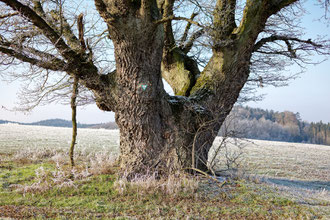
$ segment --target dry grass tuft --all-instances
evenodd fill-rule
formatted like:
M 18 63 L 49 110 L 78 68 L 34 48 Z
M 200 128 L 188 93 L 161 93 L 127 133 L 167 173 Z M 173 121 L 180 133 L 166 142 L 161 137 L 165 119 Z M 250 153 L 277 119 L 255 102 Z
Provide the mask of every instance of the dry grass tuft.
M 23 164 L 34 162 L 44 162 L 50 164 L 55 164 L 55 168 L 45 168 L 42 166 L 35 170 L 35 177 L 31 177 L 31 182 L 24 184 L 11 184 L 10 188 L 15 190 L 25 196 L 26 193 L 33 193 L 44 192 L 56 188 L 76 188 L 80 181 L 86 180 L 93 175 L 106 174 L 113 173 L 113 165 L 116 159 L 116 155 L 106 150 L 95 153 L 88 153 L 85 151 L 76 152 L 76 165 L 73 169 L 69 165 L 69 155 L 60 149 L 56 150 L 48 148 L 27 148 L 19 151 L 12 155 L 13 161 Z
M 68 158 L 69 158 L 68 154 L 60 151 L 56 151 L 55 154 L 50 157 L 50 160 L 56 163 L 61 164 L 67 164 L 68 162 Z
M 94 175 L 104 174 L 108 174 L 113 173 L 113 167 L 116 161 L 117 157 L 117 156 L 110 152 L 104 151 L 103 152 L 99 152 L 94 154 L 90 154 L 86 157 L 89 161 L 89 172 L 93 174 Z
M 34 183 L 26 184 L 11 184 L 10 187 L 11 189 L 15 189 L 16 191 L 21 193 L 25 196 L 26 193 L 38 193 L 47 191 L 53 188 L 59 188 L 57 189 L 76 187 L 75 183 L 74 182 L 71 178 L 72 176 L 70 171 L 65 169 L 57 163 L 55 171 L 51 171 L 47 170 L 42 166 L 35 170 L 35 174 L 36 176 L 33 182 Z
M 88 152 L 85 148 L 74 153 L 75 159 L 77 166 L 71 172 L 79 176 L 78 178 L 85 176 L 104 174 L 108 174 L 113 173 L 113 167 L 115 163 L 117 158 L 117 154 L 115 154 L 110 150 L 105 149 L 97 152 L 98 153 Z M 62 166 L 69 165 L 69 161 L 70 162 L 68 153 L 63 151 L 62 149 L 42 148 L 25 148 L 16 152 L 11 156 L 12 160 L 21 164 L 27 164 L 33 162 L 42 162 L 40 161 L 55 163 L 57 167 L 60 165 Z M 84 173 L 85 174 L 80 173 L 76 173 L 79 170 Z M 82 170 L 81 166 L 85 168 Z
M 30 161 L 33 162 L 48 158 L 50 158 L 58 154 L 58 151 L 56 149 L 46 148 L 34 148 L 26 147 L 28 148 L 24 148 L 16 152 L 13 156 L 13 160 L 23 163 L 26 163 Z
M 117 179 L 114 183 L 114 187 L 120 194 L 124 194 L 131 190 L 135 191 L 140 194 L 151 194 L 157 192 L 161 192 L 168 195 L 176 195 L 180 193 L 192 193 L 196 192 L 199 186 L 199 182 L 195 177 L 189 176 L 186 174 L 179 174 L 171 175 L 166 178 L 158 179 L 156 176 L 156 172 L 152 174 L 142 175 L 138 175 L 133 178 L 129 181 L 125 175 Z

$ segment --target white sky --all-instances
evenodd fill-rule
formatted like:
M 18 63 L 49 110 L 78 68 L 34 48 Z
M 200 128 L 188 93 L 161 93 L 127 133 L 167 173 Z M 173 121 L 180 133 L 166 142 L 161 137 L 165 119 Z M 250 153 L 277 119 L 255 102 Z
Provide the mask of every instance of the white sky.
M 271 88 L 273 87 L 259 89 L 259 94 L 266 94 L 264 101 L 248 103 L 249 106 L 278 111 L 286 111 L 299 112 L 303 120 L 318 122 L 316 121 L 330 122 L 330 60 L 316 66 L 313 65 L 307 66 L 307 71 L 297 79 L 291 82 L 289 86 L 280 88 Z M 9 120 L 23 122 L 31 122 L 53 118 L 60 118 L 70 120 L 71 116 L 71 111 L 70 106 L 57 105 L 53 104 L 46 106 L 37 107 L 32 113 L 26 114 L 19 112 L 11 112 L 4 109 L 3 106 L 9 109 L 14 107 L 17 102 L 17 93 L 19 89 L 19 82 L 8 84 L 5 82 L 0 81 L 0 120 Z M 330 36 L 330 27 L 314 20 L 324 13 L 322 9 L 313 6 L 312 1 L 307 1 L 307 9 L 311 11 L 311 14 L 304 17 L 303 24 L 306 28 L 307 37 L 313 36 L 317 33 Z M 82 123 L 104 123 L 110 121 L 114 121 L 114 113 L 100 111 L 94 104 L 86 107 L 78 109 L 78 121 Z M 290 72 L 298 72 L 293 67 Z

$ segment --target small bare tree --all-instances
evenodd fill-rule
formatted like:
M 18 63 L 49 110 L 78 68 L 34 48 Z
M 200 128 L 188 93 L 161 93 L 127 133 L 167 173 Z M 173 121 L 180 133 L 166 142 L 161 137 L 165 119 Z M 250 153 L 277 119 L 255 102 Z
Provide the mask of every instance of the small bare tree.
M 5 80 L 12 81 L 19 79 L 24 81 L 25 83 L 20 91 L 19 98 L 20 103 L 12 110 L 17 111 L 32 111 L 36 106 L 45 105 L 55 102 L 66 105 L 70 103 L 72 112 L 72 138 L 69 153 L 70 161 L 72 168 L 74 165 L 74 148 L 76 143 L 77 131 L 77 105 L 82 106 L 95 103 L 93 95 L 84 87 L 79 84 L 79 78 L 76 74 L 68 75 L 59 73 L 58 77 L 54 77 L 55 73 L 46 67 L 46 70 L 37 68 L 34 66 L 30 66 L 30 72 L 26 73 L 18 73 L 10 71 L 14 65 L 20 65 L 13 60 L 8 60 L 8 64 L 5 60 L 2 64 L 3 70 L 8 70 L 11 74 L 5 74 L 6 76 Z M 61 0 L 52 1 L 56 6 L 56 10 L 52 11 L 51 17 L 58 22 L 53 25 L 57 25 L 60 33 L 65 35 L 65 32 L 70 32 L 73 27 L 69 25 L 68 21 L 63 18 L 63 7 L 65 1 Z M 87 51 L 87 46 L 85 42 L 84 33 L 85 33 L 83 19 L 83 14 L 80 14 L 76 19 L 78 33 L 82 51 Z M 18 15 L 16 12 L 2 17 L 0 18 L 4 19 L 13 16 Z M 27 38 L 31 37 L 29 32 L 25 32 L 25 36 L 21 36 Z M 42 11 L 41 5 L 37 4 L 35 7 Z M 26 39 L 21 39 L 21 43 L 22 45 Z M 72 35 L 72 33 L 66 33 L 66 35 Z M 81 93 L 77 93 L 79 89 Z M 55 63 L 53 68 L 56 68 Z M 44 54 L 38 54 L 41 56 Z
M 71 165 L 71 167 L 74 167 L 75 163 L 74 162 L 74 148 L 76 143 L 77 133 L 77 119 L 76 121 L 77 109 L 76 100 L 78 93 L 78 85 L 79 81 L 78 77 L 76 77 L 74 78 L 73 87 L 71 100 L 72 118 L 72 137 L 70 149 L 69 153 Z

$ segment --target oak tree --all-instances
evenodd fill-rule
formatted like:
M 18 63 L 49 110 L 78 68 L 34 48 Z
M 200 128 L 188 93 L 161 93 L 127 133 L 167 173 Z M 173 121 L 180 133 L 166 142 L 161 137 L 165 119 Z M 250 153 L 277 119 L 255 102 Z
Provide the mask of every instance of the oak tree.
M 92 92 L 97 106 L 104 111 L 113 111 L 120 130 L 120 167 L 130 175 L 154 172 L 164 175 L 186 168 L 196 168 L 207 171 L 208 153 L 221 126 L 244 88 L 253 83 L 262 86 L 268 84 L 285 83 L 287 78 L 280 74 L 286 64 L 294 63 L 303 66 L 312 54 L 329 55 L 329 41 L 325 39 L 302 39 L 296 23 L 300 10 L 299 0 L 216 0 L 212 1 L 180 0 L 94 0 L 95 8 L 102 20 L 102 24 L 92 25 L 84 37 L 79 37 L 79 31 L 75 29 L 75 15 L 70 13 L 70 4 L 78 13 L 79 5 L 72 6 L 74 1 L 66 1 L 68 12 L 62 9 L 64 0 L 0 0 L 1 11 L 0 18 L 0 42 L 1 64 L 10 66 L 27 63 L 32 66 L 27 77 L 37 77 L 36 72 L 48 80 L 49 74 L 65 74 L 79 80 L 81 84 Z M 100 42 L 110 41 L 114 51 L 115 68 L 110 71 L 112 57 L 109 51 L 111 46 L 100 47 Z M 172 88 L 175 94 L 170 96 L 164 89 L 163 77 Z M 328 1 L 320 2 L 327 11 Z M 106 27 L 104 31 L 98 31 L 99 27 Z

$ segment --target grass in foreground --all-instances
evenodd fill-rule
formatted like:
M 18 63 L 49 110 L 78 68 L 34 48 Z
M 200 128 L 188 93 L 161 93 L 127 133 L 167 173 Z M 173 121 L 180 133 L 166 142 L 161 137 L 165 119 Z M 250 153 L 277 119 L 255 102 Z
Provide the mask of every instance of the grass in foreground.
M 41 157 L 35 157 L 31 160 L 15 155 L 1 155 L 0 166 L 0 217 L 20 218 L 82 218 L 86 219 L 95 218 L 105 218 L 128 219 L 132 218 L 143 219 L 161 218 L 166 219 L 280 219 L 290 219 L 320 218 L 311 210 L 303 207 L 288 199 L 279 197 L 272 191 L 253 183 L 242 180 L 229 181 L 221 189 L 215 183 L 201 177 L 181 176 L 173 176 L 164 180 L 157 180 L 152 176 L 136 178 L 133 182 L 129 182 L 124 178 L 119 178 L 114 167 L 109 166 L 111 160 L 106 154 L 78 156 L 78 165 L 73 172 L 66 163 L 60 164 L 58 160 L 66 155 L 54 152 Z

